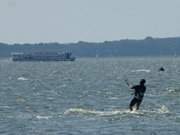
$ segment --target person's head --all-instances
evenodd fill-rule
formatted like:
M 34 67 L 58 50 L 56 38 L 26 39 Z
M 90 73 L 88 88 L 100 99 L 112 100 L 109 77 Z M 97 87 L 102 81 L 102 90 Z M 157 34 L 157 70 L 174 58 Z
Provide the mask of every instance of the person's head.
M 146 82 L 146 80 L 145 79 L 141 79 L 140 81 L 140 85 L 144 85 Z

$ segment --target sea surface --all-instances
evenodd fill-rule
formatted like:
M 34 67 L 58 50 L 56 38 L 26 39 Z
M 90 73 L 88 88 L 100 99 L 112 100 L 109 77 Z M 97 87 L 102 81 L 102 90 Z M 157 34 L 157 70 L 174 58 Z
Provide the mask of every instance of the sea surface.
M 9 59 L 0 59 L 0 135 L 180 135 L 180 58 L 176 57 L 158 58 L 145 57 L 147 58 L 82 58 L 72 62 L 14 62 Z M 143 77 L 147 82 L 147 90 L 143 101 L 138 111 L 129 112 L 128 106 L 133 96 L 133 91 L 128 88 L 125 82 L 126 78 L 131 85 L 138 84 Z M 165 69 L 164 73 L 157 71 L 162 65 Z

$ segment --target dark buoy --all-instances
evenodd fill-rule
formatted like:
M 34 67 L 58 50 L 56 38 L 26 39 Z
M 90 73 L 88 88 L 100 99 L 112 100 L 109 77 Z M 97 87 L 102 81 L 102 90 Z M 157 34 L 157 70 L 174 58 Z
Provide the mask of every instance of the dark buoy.
M 161 68 L 160 66 L 159 71 L 165 71 L 165 70 L 162 66 Z

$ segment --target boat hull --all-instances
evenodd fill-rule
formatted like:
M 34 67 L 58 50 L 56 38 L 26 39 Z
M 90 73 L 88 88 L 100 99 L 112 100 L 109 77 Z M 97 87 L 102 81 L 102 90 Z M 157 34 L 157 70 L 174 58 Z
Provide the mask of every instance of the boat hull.
M 12 60 L 15 61 L 74 61 L 75 59 L 75 57 L 73 57 L 72 58 L 71 53 L 67 52 L 69 53 L 49 53 L 45 52 L 47 53 L 13 53 L 12 56 Z

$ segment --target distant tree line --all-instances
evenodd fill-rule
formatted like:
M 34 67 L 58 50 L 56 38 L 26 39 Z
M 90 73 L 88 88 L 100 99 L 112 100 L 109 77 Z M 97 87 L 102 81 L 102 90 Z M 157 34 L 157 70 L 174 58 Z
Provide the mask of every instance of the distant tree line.
M 63 52 L 68 51 L 72 52 L 74 56 L 81 57 L 110 57 L 131 56 L 167 56 L 180 55 L 180 37 L 168 38 L 156 38 L 148 37 L 142 40 L 130 40 L 128 39 L 116 41 L 107 41 L 99 43 L 92 43 L 80 41 L 76 43 L 63 44 L 57 43 L 48 43 L 28 44 L 10 44 L 0 43 L 0 57 L 10 57 L 12 52 L 26 52 L 24 53 L 33 52 L 44 52 L 53 51 L 58 52 L 56 51 Z

